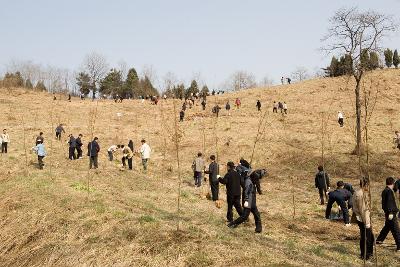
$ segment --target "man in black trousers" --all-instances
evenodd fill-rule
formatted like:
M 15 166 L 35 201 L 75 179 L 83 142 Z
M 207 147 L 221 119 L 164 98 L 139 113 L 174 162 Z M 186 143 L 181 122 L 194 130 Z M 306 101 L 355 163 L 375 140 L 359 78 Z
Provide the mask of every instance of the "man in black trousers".
M 242 214 L 239 218 L 232 222 L 228 224 L 228 227 L 233 228 L 237 227 L 239 225 L 247 220 L 251 212 L 253 214 L 256 226 L 255 232 L 257 233 L 261 233 L 262 229 L 261 219 L 260 214 L 257 208 L 256 203 L 256 189 L 253 182 L 249 176 L 244 177 L 244 194 L 243 192 L 244 199 L 244 203 L 243 205 L 244 209 Z
M 75 150 L 77 146 L 76 140 L 72 134 L 70 134 L 69 137 L 70 138 L 68 142 L 69 146 L 69 159 L 71 160 L 75 160 L 76 158 Z
M 219 199 L 219 183 L 218 179 L 219 171 L 219 166 L 217 162 L 215 160 L 215 155 L 211 155 L 210 157 L 211 163 L 210 163 L 208 171 L 205 171 L 206 174 L 209 174 L 209 182 L 211 190 L 212 196 L 212 200 L 215 201 Z
M 88 154 L 90 162 L 89 167 L 91 170 L 93 166 L 95 170 L 96 169 L 98 168 L 98 154 L 100 150 L 100 147 L 97 140 L 99 139 L 96 137 L 94 137 L 93 141 L 89 142 L 88 145 Z
M 222 178 L 218 178 L 219 182 L 226 185 L 227 199 L 228 210 L 227 211 L 227 221 L 232 223 L 233 219 L 233 214 L 232 210 L 233 206 L 234 206 L 239 216 L 242 216 L 243 212 L 241 204 L 241 177 L 239 173 L 235 171 L 235 166 L 233 162 L 228 162 L 227 165 L 228 173 Z
M 83 135 L 81 134 L 79 134 L 78 138 L 76 140 L 76 146 L 77 154 L 77 158 L 80 159 L 82 158 L 82 145 L 83 147 L 82 139 Z
M 323 166 L 318 166 L 318 172 L 315 177 L 315 187 L 319 189 L 320 203 L 322 205 L 324 205 L 325 201 L 327 189 L 328 191 L 330 187 L 329 177 L 327 173 L 324 170 Z
M 400 231 L 396 214 L 400 211 L 399 210 L 396 203 L 395 194 L 393 190 L 395 181 L 394 177 L 388 177 L 386 180 L 386 187 L 381 194 L 382 198 L 382 208 L 385 214 L 385 224 L 378 237 L 376 243 L 381 245 L 386 238 L 389 231 L 391 232 L 395 241 L 397 248 L 397 252 L 400 252 Z
M 326 210 L 326 214 L 325 215 L 326 219 L 329 219 L 330 217 L 332 207 L 335 202 L 340 206 L 341 210 L 343 213 L 343 218 L 346 226 L 350 226 L 349 213 L 348 209 L 351 208 L 352 202 L 352 196 L 350 192 L 348 190 L 344 189 L 344 183 L 343 181 L 339 181 L 338 183 L 337 181 L 337 189 L 334 191 L 329 193 L 329 198 Z M 348 205 L 345 203 L 348 202 Z

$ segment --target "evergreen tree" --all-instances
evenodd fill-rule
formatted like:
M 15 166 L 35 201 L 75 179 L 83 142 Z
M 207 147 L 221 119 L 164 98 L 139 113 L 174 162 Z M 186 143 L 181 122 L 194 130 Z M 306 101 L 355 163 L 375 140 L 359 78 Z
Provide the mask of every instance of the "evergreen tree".
M 368 52 L 368 50 L 364 49 L 361 54 L 360 63 L 361 63 L 362 69 L 366 70 L 370 70 L 371 69 L 370 66 L 370 56 Z
M 369 67 L 371 70 L 375 70 L 375 69 L 379 68 L 379 57 L 378 53 L 374 52 L 370 52 L 369 59 Z
M 194 95 L 199 92 L 198 85 L 196 81 L 194 80 L 193 79 L 189 88 L 188 87 L 185 93 L 186 97 L 190 97 L 193 94 Z
M 386 65 L 389 69 L 393 64 L 393 54 L 392 50 L 388 49 L 387 48 L 384 52 L 385 62 Z
M 132 94 L 130 95 L 136 98 L 140 96 L 138 93 L 139 82 L 139 78 L 137 73 L 135 69 L 133 68 L 131 68 L 128 72 L 126 80 L 124 86 L 124 93 L 127 94 Z
M 393 58 L 393 64 L 397 70 L 399 63 L 400 65 L 400 60 L 397 49 L 394 51 Z
M 173 91 L 173 95 L 174 93 L 175 98 L 184 98 L 185 94 L 185 85 L 183 84 L 181 84 L 177 86 L 174 86 Z
M 145 79 L 140 79 L 139 84 L 138 96 L 158 96 L 159 94 L 156 88 L 154 88 L 150 80 L 146 75 L 144 78 Z
M 331 77 L 335 77 L 340 75 L 340 66 L 339 62 L 335 56 L 333 56 L 331 62 L 330 66 L 328 67 L 329 71 L 329 76 Z
M 35 87 L 35 90 L 42 91 L 47 91 L 47 90 L 46 86 L 45 86 L 43 81 L 38 81 Z
M 120 93 L 122 93 L 122 89 L 123 85 L 122 76 L 121 72 L 116 69 L 111 69 L 109 73 L 100 82 L 99 92 L 102 94 L 111 95 L 114 97 L 118 94 L 120 96 L 125 97 Z
M 77 84 L 79 87 L 80 92 L 86 96 L 89 94 L 92 88 L 92 85 L 90 77 L 87 73 L 83 72 L 80 72 L 76 78 L 77 82 Z
M 33 85 L 30 79 L 28 78 L 25 83 L 25 87 L 29 89 L 33 89 Z
M 207 95 L 209 92 L 209 90 L 207 86 L 208 85 L 204 85 L 202 88 L 201 93 L 203 95 Z

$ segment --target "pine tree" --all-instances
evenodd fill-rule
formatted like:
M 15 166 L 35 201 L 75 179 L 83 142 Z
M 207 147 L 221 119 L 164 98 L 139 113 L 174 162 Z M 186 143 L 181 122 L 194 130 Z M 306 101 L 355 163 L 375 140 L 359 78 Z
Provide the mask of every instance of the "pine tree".
M 389 69 L 393 64 L 393 54 L 392 50 L 388 49 L 387 48 L 384 52 L 385 62 L 386 65 Z
M 83 72 L 80 72 L 76 78 L 77 82 L 77 84 L 79 87 L 80 92 L 86 96 L 89 94 L 92 88 L 92 85 L 90 77 L 87 73 Z
M 140 79 L 138 89 L 139 96 L 158 96 L 159 94 L 159 93 L 156 88 L 154 88 L 150 80 L 146 75 L 144 78 L 145 79 Z
M 189 88 L 188 87 L 185 93 L 186 97 L 190 97 L 193 94 L 194 95 L 199 92 L 198 85 L 196 81 L 194 80 L 193 79 Z
M 340 75 L 340 68 L 339 68 L 340 66 L 339 62 L 335 56 L 333 56 L 331 62 L 330 66 L 328 67 L 329 69 L 329 76 L 331 77 L 335 77 Z
M 399 63 L 400 65 L 400 60 L 397 49 L 394 51 L 393 58 L 393 64 L 397 70 Z
M 46 86 L 45 86 L 43 81 L 38 81 L 35 87 L 35 90 L 42 91 L 47 91 L 47 90 Z
M 379 68 L 379 55 L 375 52 L 370 52 L 369 59 L 370 57 L 369 63 L 369 67 L 371 70 L 375 70 L 375 69 Z
M 202 88 L 201 93 L 203 95 L 207 95 L 209 92 L 209 90 L 207 86 L 208 85 L 204 85 Z
M 122 93 L 123 86 L 122 76 L 121 72 L 116 69 L 111 69 L 109 73 L 100 82 L 99 92 L 102 94 L 111 95 L 114 97 L 117 95 L 124 97 L 125 97 Z
M 124 86 L 124 93 L 127 94 L 132 94 L 130 95 L 136 98 L 140 96 L 140 94 L 138 94 L 139 80 L 138 74 L 134 68 L 131 68 L 128 72 L 126 80 Z
M 25 87 L 29 89 L 33 89 L 33 85 L 30 79 L 28 78 L 25 83 Z

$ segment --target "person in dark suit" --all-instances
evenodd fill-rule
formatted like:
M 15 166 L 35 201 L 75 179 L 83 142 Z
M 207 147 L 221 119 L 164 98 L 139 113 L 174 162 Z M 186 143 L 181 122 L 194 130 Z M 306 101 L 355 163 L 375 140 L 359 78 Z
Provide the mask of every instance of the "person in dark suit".
M 218 179 L 219 171 L 219 165 L 215 160 L 215 155 L 211 155 L 210 158 L 211 162 L 209 166 L 209 169 L 204 172 L 207 174 L 209 174 L 209 182 L 211 190 L 212 196 L 212 200 L 215 201 L 219 199 L 219 183 Z
M 227 221 L 232 223 L 233 219 L 233 214 L 232 210 L 234 206 L 236 210 L 240 217 L 243 212 L 241 204 L 241 178 L 240 174 L 235 171 L 235 166 L 233 162 L 228 162 L 227 165 L 228 173 L 222 178 L 218 179 L 220 183 L 226 185 L 227 201 L 228 208 L 227 211 Z
M 92 169 L 93 166 L 95 170 L 96 169 L 98 168 L 98 154 L 100 150 L 100 147 L 98 143 L 98 138 L 96 137 L 94 137 L 93 141 L 89 142 L 88 145 L 88 154 L 90 162 L 89 164 L 89 168 Z
M 382 199 L 382 208 L 385 214 L 385 224 L 376 240 L 376 244 L 382 244 L 386 238 L 389 231 L 391 232 L 395 241 L 397 248 L 397 252 L 400 252 L 400 231 L 396 214 L 400 211 L 399 210 L 396 203 L 395 194 L 393 190 L 395 182 L 395 179 L 392 177 L 388 177 L 386 180 L 386 188 L 383 190 L 381 195 Z
M 320 200 L 320 204 L 323 205 L 325 204 L 326 193 L 327 191 L 330 187 L 329 177 L 327 173 L 324 170 L 323 166 L 318 166 L 318 172 L 315 177 L 315 187 L 318 188 L 319 192 Z
M 344 183 L 343 181 L 339 181 L 338 183 L 337 181 L 337 189 L 334 191 L 329 193 L 329 197 L 325 215 L 326 219 L 329 219 L 330 217 L 332 207 L 335 202 L 339 205 L 343 214 L 343 218 L 346 225 L 346 226 L 350 226 L 349 213 L 348 208 L 350 208 L 352 203 L 352 196 L 350 192 L 348 190 L 344 189 Z M 346 203 L 347 201 L 349 204 L 348 206 Z

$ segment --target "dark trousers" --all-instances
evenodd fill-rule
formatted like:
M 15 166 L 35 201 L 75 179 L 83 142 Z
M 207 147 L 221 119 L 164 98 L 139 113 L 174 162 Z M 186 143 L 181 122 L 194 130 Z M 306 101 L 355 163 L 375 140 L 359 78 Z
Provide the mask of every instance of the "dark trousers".
M 273 113 L 277 113 L 277 108 L 273 108 Z
M 396 244 L 397 248 L 397 250 L 400 250 L 400 231 L 396 214 L 394 214 L 394 216 L 392 220 L 389 220 L 388 218 L 388 214 L 386 214 L 385 217 L 386 218 L 384 227 L 382 229 L 378 237 L 377 236 L 377 241 L 379 241 L 383 242 L 386 238 L 389 232 L 389 230 L 392 234 Z
M 1 145 L 1 152 L 4 153 L 8 153 L 7 147 L 8 149 L 8 143 L 7 142 L 3 142 Z
M 209 182 L 210 184 L 212 196 L 212 200 L 215 201 L 219 199 L 219 182 L 218 180 L 214 181 L 212 181 L 211 178 Z
M 227 196 L 227 203 L 228 207 L 227 212 L 227 220 L 230 222 L 234 221 L 233 220 L 233 212 L 232 210 L 234 206 L 239 216 L 242 216 L 243 212 L 240 200 L 241 200 L 241 196 L 240 195 L 238 196 Z
M 113 161 L 113 153 L 110 151 L 106 151 L 108 152 L 109 160 L 109 161 Z
M 360 235 L 360 257 L 364 259 L 364 254 L 366 259 L 369 259 L 373 254 L 374 236 L 372 232 L 371 228 L 367 229 L 364 223 L 357 221 L 358 227 L 359 225 Z M 366 255 L 365 252 L 365 247 L 366 249 Z
M 125 168 L 126 164 L 126 159 L 128 162 L 128 166 L 131 171 L 133 167 L 132 164 L 132 158 L 124 157 L 122 159 L 122 163 Z
M 43 161 L 44 156 L 38 156 L 38 161 L 39 169 L 43 169 L 44 164 Z
M 260 180 L 259 179 L 255 179 L 254 182 L 254 184 L 258 193 L 261 194 L 262 194 L 261 185 L 260 184 Z
M 61 140 L 61 133 L 60 132 L 56 132 L 56 139 Z
M 344 123 L 343 118 L 339 118 L 338 121 L 338 122 L 341 128 L 342 126 L 343 128 Z
M 89 167 L 91 170 L 93 166 L 95 170 L 96 169 L 98 168 L 98 156 L 90 156 L 90 162 Z
M 77 151 L 77 158 L 82 158 L 82 154 L 83 156 L 82 151 L 81 147 L 78 146 L 76 149 Z
M 326 219 L 328 219 L 330 218 L 331 210 L 332 207 L 335 202 L 339 205 L 343 214 L 344 223 L 347 224 L 349 224 L 349 213 L 347 205 L 345 201 L 341 200 L 334 200 L 331 198 L 330 198 L 327 205 L 326 212 Z
M 256 231 L 261 233 L 262 227 L 260 214 L 256 206 L 254 205 L 251 209 L 249 208 L 244 208 L 242 215 L 234 221 L 233 220 L 233 224 L 238 225 L 246 221 L 251 213 L 253 214 L 256 226 Z
M 326 188 L 318 188 L 319 192 L 320 200 L 321 205 L 325 204 L 326 194 Z
M 259 106 L 257 106 L 258 111 L 261 111 L 261 107 Z
M 195 186 L 196 184 L 199 188 L 201 186 L 202 178 L 202 172 L 198 172 L 194 171 L 194 176 Z
M 76 159 L 75 148 L 76 147 L 69 147 L 69 158 L 70 160 L 74 160 Z

